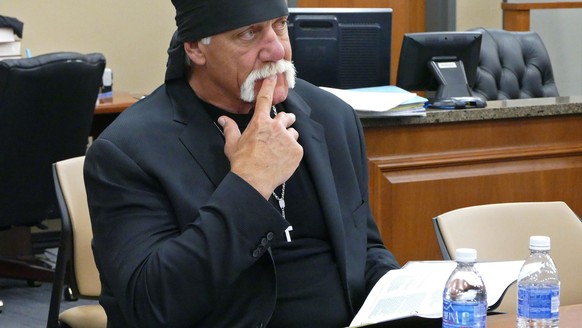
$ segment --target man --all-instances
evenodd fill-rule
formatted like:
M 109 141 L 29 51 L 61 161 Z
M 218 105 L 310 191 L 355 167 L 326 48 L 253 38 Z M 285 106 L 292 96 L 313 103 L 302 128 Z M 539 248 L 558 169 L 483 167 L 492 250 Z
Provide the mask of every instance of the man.
M 85 164 L 85 179 L 94 233 L 93 248 L 102 284 L 101 302 L 113 327 L 347 327 L 378 278 L 399 265 L 383 244 L 368 205 L 367 165 L 362 130 L 355 112 L 341 100 L 304 81 L 295 80 L 286 22 L 287 8 L 285 0 L 172 0 L 176 9 L 177 41 L 171 44 L 165 84 L 123 113 L 101 134 L 88 151 Z

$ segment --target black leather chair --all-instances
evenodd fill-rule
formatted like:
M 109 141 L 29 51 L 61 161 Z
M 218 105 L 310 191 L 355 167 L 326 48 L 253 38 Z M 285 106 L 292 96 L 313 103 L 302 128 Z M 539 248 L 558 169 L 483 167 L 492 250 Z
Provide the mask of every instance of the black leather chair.
M 84 54 L 68 52 L 57 52 L 24 59 L 15 59 L 0 61 L 0 231 L 0 276 L 26 280 L 30 282 L 53 282 L 54 270 L 33 258 L 30 226 L 39 225 L 44 219 L 60 217 L 58 209 L 52 175 L 52 163 L 85 154 L 94 111 L 106 61 L 102 53 Z
M 482 40 L 479 65 L 473 90 L 474 95 L 489 100 L 496 100 L 545 97 L 555 97 L 560 96 L 554 79 L 550 58 L 543 42 L 539 35 L 534 31 L 522 32 L 517 32 L 495 29 L 476 28 L 471 31 L 480 31 L 482 35 Z

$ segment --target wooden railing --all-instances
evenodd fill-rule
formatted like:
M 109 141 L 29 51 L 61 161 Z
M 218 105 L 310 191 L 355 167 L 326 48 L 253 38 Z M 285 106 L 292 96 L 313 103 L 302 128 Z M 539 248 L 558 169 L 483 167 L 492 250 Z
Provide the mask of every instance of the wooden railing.
M 503 11 L 503 29 L 515 31 L 530 31 L 530 14 L 531 10 L 548 9 L 565 9 L 582 8 L 582 2 L 555 2 L 533 3 L 508 3 L 504 2 L 500 4 Z

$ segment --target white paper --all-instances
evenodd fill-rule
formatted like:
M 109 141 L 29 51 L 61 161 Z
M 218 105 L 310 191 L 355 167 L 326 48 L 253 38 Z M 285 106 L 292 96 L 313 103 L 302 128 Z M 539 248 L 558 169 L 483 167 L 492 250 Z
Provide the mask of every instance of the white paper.
M 406 101 L 413 99 L 416 95 L 415 93 L 405 92 L 401 93 L 381 92 L 365 92 L 324 87 L 319 87 L 322 89 L 335 95 L 347 103 L 355 109 L 360 111 L 383 112 L 394 108 Z
M 10 27 L 0 27 L 0 42 L 12 42 L 16 41 L 14 30 Z

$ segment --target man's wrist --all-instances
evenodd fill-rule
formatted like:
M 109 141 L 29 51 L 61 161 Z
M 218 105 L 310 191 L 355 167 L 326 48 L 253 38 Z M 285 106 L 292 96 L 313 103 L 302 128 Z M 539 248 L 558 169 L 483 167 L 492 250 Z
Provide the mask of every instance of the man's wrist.
M 234 174 L 243 180 L 248 184 L 266 199 L 268 200 L 273 192 L 274 188 L 261 181 L 259 181 L 263 179 L 258 179 L 254 177 L 250 176 L 245 176 L 244 174 L 240 174 L 234 171 L 230 171 Z

